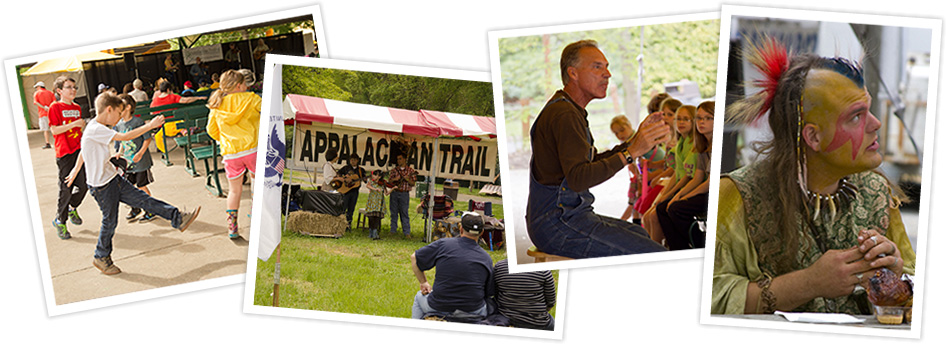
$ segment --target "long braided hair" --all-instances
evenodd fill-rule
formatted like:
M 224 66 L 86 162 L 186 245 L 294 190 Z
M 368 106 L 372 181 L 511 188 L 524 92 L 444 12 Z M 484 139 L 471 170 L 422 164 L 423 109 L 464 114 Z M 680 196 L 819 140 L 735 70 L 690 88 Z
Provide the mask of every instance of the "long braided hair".
M 803 191 L 807 189 L 807 169 L 805 157 L 808 147 L 801 139 L 800 131 L 804 124 L 804 109 L 803 98 L 808 72 L 813 69 L 828 69 L 839 73 L 862 85 L 863 81 L 860 65 L 843 58 L 827 58 L 812 54 L 792 54 L 779 42 L 773 38 L 765 37 L 760 44 L 749 43 L 746 57 L 751 64 L 763 74 L 763 79 L 753 81 L 755 86 L 762 88 L 759 92 L 728 106 L 726 110 L 727 123 L 744 125 L 755 122 L 768 111 L 768 122 L 773 134 L 771 140 L 757 143 L 753 148 L 760 154 L 760 160 L 756 162 L 763 176 L 771 179 L 764 182 L 775 186 L 776 191 L 769 204 L 774 210 L 775 223 L 771 226 L 763 226 L 753 236 L 769 238 L 773 240 L 755 241 L 760 263 L 766 262 L 776 270 L 770 272 L 777 276 L 802 268 L 795 265 L 800 240 L 798 226 L 811 226 L 809 212 Z

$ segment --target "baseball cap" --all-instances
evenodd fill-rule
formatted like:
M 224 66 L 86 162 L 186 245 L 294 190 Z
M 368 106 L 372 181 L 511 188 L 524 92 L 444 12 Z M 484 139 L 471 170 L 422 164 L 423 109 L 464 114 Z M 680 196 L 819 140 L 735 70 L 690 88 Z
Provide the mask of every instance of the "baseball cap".
M 100 83 L 97 88 L 99 93 L 101 93 L 103 90 L 108 88 L 108 86 L 103 83 Z
M 44 87 L 44 88 L 46 87 L 44 82 L 43 81 L 39 81 L 32 87 L 36 88 L 34 87 Z
M 461 224 L 464 230 L 472 234 L 480 234 L 485 226 L 484 219 L 477 213 L 465 213 L 461 219 Z

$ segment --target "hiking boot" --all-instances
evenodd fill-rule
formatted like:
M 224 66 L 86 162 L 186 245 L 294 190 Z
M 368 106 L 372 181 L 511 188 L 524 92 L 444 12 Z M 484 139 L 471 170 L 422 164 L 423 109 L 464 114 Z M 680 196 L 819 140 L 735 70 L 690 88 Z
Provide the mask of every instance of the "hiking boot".
M 132 208 L 125 218 L 130 222 L 136 221 L 136 217 L 140 214 L 142 210 L 139 208 Z
M 191 211 L 187 211 L 186 208 L 182 208 L 181 213 L 181 224 L 178 229 L 182 232 L 186 230 L 191 223 L 195 220 L 201 208 L 202 207 L 198 206 Z
M 70 239 L 71 235 L 68 231 L 66 225 L 58 220 L 59 219 L 54 219 L 52 222 L 54 228 L 57 232 L 58 237 L 63 240 Z
M 144 223 L 149 222 L 153 220 L 157 217 L 156 215 L 150 212 L 145 212 L 145 214 L 141 216 L 142 217 L 138 219 L 138 223 Z
M 71 207 L 68 213 L 68 214 L 70 222 L 74 224 L 75 225 L 81 225 L 83 222 L 81 218 L 79 216 L 76 209 Z
M 119 273 L 122 271 L 118 267 L 114 265 L 110 257 L 111 256 L 107 256 L 102 258 L 94 258 L 93 262 L 93 266 L 100 270 L 103 274 L 108 275 L 114 275 Z
M 47 143 L 41 148 L 44 149 L 50 149 L 52 148 L 50 144 L 48 143 Z

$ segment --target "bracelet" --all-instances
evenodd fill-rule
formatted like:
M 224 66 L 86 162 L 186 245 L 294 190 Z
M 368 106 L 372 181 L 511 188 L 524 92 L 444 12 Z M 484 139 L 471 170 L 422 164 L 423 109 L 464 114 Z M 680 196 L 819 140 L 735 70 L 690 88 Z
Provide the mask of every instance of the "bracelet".
M 761 280 L 757 281 L 757 285 L 761 288 L 760 301 L 765 305 L 762 309 L 762 314 L 768 314 L 773 313 L 777 310 L 776 307 L 777 300 L 775 295 L 770 289 L 772 282 L 773 278 L 768 273 L 764 273 Z M 757 312 L 758 310 L 758 304 L 757 306 Z

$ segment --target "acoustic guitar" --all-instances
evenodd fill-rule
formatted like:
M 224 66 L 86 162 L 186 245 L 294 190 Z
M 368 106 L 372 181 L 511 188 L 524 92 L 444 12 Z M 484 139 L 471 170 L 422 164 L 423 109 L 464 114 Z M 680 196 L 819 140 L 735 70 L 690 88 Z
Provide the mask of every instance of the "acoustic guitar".
M 337 176 L 330 182 L 330 186 L 338 192 L 343 194 L 348 192 L 353 189 L 360 188 L 362 181 L 354 171 L 348 174 L 343 176 Z

